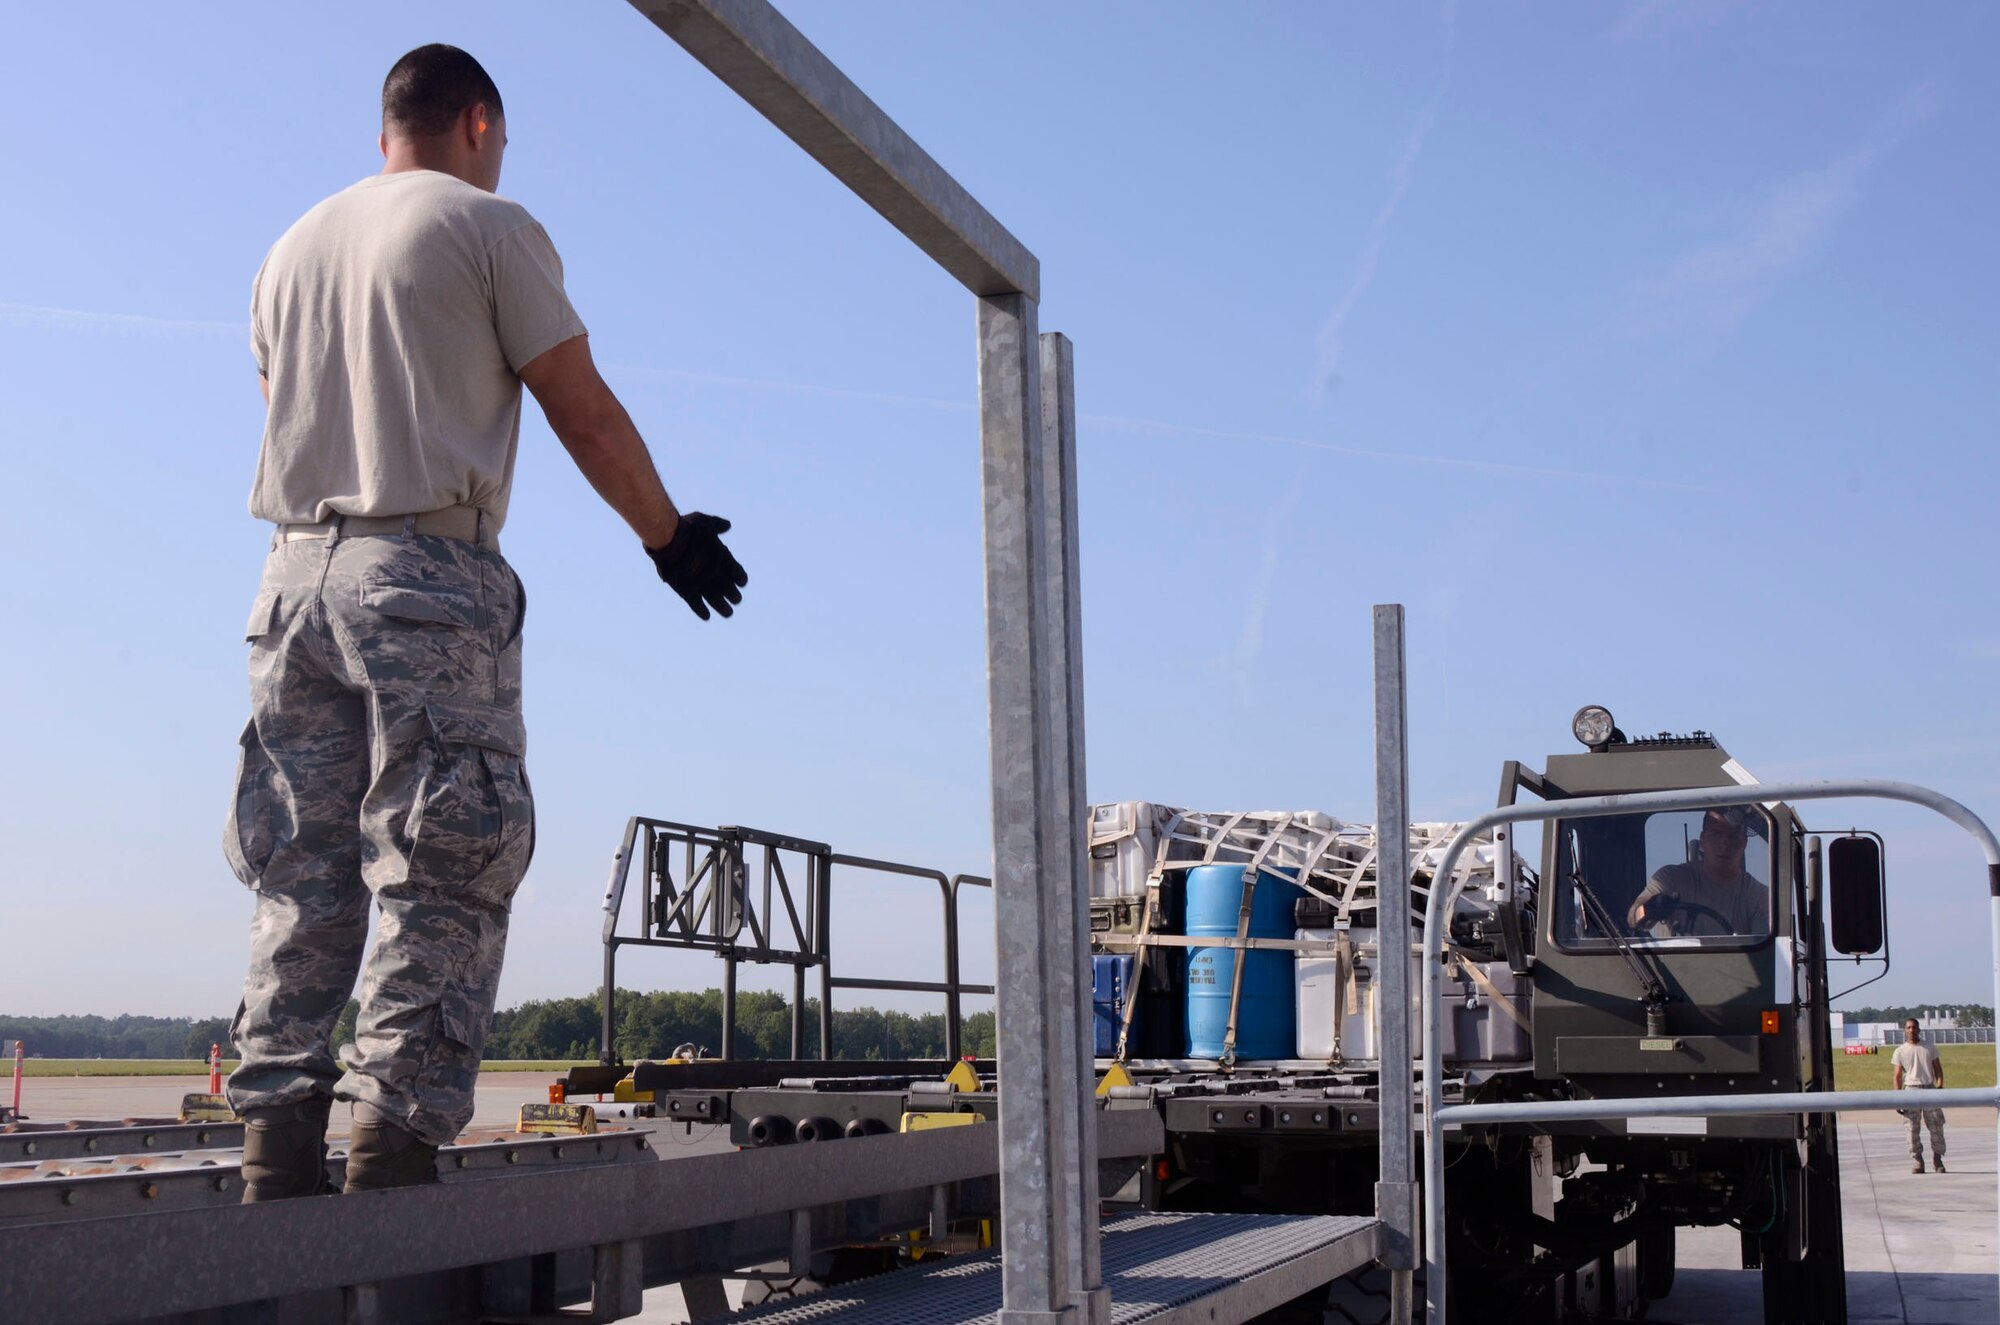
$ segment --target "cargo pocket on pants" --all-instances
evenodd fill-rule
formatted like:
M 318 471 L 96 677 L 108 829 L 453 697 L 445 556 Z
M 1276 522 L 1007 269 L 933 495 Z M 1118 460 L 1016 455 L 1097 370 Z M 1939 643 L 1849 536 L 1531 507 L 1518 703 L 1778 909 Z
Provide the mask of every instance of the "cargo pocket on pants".
M 247 722 L 241 735 L 236 785 L 223 836 L 224 854 L 233 872 L 244 885 L 256 890 L 276 848 L 277 833 L 273 820 L 279 807 L 274 781 L 274 765 L 260 742 L 253 717 Z
M 427 766 L 408 825 L 411 874 L 428 883 L 500 906 L 507 905 L 525 873 L 533 844 L 533 808 L 524 762 L 525 735 L 521 717 L 483 704 L 434 698 L 423 703 L 431 738 Z
M 454 1131 L 469 1119 L 481 1048 L 485 1037 L 481 1028 L 485 1022 L 467 995 L 455 987 L 442 991 L 437 1008 L 436 1034 L 426 1053 L 417 1087 L 420 1108 L 457 1120 Z

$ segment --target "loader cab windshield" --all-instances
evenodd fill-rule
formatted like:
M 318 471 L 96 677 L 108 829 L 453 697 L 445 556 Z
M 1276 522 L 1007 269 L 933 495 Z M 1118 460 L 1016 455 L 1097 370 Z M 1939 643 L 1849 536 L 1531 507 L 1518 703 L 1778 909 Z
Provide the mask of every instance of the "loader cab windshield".
M 1555 941 L 1565 948 L 1615 947 L 1617 938 L 1654 947 L 1748 947 L 1772 933 L 1773 832 L 1770 817 L 1759 807 L 1730 807 L 1723 809 L 1660 812 L 1561 822 L 1558 826 Z

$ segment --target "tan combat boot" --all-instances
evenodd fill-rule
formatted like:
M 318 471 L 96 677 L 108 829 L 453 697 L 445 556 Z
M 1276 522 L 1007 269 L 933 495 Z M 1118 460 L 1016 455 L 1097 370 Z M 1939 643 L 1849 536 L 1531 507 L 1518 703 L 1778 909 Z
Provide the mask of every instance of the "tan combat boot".
M 436 1147 L 419 1139 L 366 1102 L 356 1102 L 353 1108 L 353 1124 L 343 1194 L 437 1183 Z
M 243 1115 L 245 1127 L 242 1170 L 244 1204 L 329 1193 L 333 1191 L 325 1170 L 325 1140 L 332 1100 L 317 1094 L 297 1103 L 249 1109 Z

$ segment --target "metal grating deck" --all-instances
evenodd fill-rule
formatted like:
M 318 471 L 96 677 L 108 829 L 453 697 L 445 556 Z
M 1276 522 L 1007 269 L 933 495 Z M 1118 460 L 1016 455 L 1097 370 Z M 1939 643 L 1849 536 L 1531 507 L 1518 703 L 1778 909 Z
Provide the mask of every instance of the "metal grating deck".
M 1111 1292 L 1113 1325 L 1243 1321 L 1362 1266 L 1378 1252 L 1379 1222 L 1372 1217 L 1185 1214 L 1131 1215 L 1104 1226 L 1101 1246 L 1105 1281 Z M 887 1325 L 975 1325 L 996 1320 L 1002 1300 L 998 1255 L 963 1256 L 834 1287 L 804 1297 L 737 1312 L 728 1318 L 733 1323 L 883 1322 Z

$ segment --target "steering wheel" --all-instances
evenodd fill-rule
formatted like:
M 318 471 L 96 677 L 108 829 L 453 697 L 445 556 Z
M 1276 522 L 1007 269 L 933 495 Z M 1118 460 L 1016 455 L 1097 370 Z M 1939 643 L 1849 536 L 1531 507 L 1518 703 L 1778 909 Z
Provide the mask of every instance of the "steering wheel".
M 1647 903 L 1645 924 L 1666 923 L 1676 936 L 1688 936 L 1692 921 L 1705 917 L 1713 921 L 1721 935 L 1734 935 L 1737 931 L 1733 922 L 1712 907 L 1678 898 L 1661 895 Z M 1663 913 L 1673 913 L 1686 919 L 1684 921 L 1668 920 Z

